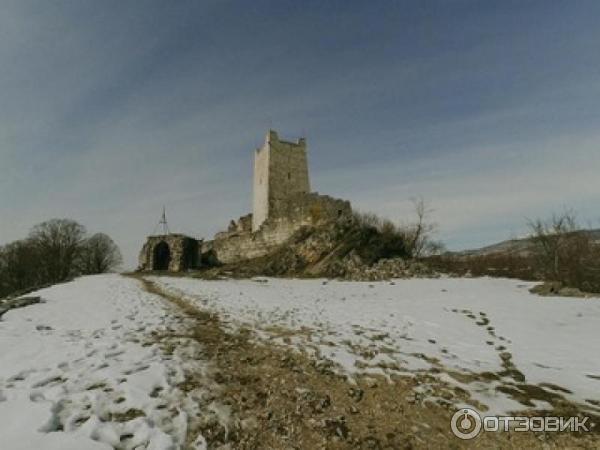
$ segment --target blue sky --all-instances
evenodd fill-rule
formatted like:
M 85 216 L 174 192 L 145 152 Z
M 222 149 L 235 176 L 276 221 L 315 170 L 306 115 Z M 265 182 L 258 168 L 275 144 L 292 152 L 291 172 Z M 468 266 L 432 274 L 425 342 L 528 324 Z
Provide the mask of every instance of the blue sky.
M 598 2 L 474 1 L 355 2 L 351 1 L 42 1 L 4 0 L 0 22 L 0 244 L 26 236 L 31 225 L 52 217 L 72 217 L 93 231 L 106 231 L 121 245 L 128 266 L 133 266 L 145 235 L 152 232 L 165 203 L 172 229 L 208 239 L 232 219 L 250 211 L 253 149 L 260 145 L 269 126 L 285 138 L 308 137 L 312 189 L 348 199 L 356 206 L 401 221 L 410 219 L 410 199 L 421 194 L 434 208 L 440 236 L 451 249 L 473 247 L 524 234 L 526 217 L 544 216 L 568 206 L 577 210 L 582 221 L 600 227 L 600 35 Z

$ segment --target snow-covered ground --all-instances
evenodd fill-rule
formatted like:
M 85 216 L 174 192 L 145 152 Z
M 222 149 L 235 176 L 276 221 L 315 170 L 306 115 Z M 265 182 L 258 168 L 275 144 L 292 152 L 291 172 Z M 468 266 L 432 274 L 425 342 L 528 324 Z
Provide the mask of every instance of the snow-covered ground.
M 337 362 L 346 373 L 413 374 L 435 368 L 438 377 L 467 389 L 493 413 L 523 408 L 513 399 L 495 389 L 498 385 L 519 384 L 514 372 L 524 373 L 526 383 L 544 385 L 591 409 L 600 407 L 600 360 L 598 354 L 600 307 L 599 299 L 543 298 L 528 293 L 529 283 L 500 279 L 418 279 L 389 282 L 351 282 L 277 279 L 204 281 L 190 278 L 152 277 L 153 281 L 184 296 L 201 307 L 218 312 L 223 322 L 233 327 L 248 326 L 255 329 L 258 338 L 271 339 Z M 177 387 L 189 374 L 210 371 L 210 362 L 202 360 L 202 350 L 197 342 L 176 333 L 187 321 L 179 311 L 159 297 L 145 292 L 138 281 L 117 275 L 86 277 L 31 294 L 42 296 L 43 303 L 9 311 L 0 319 L 0 448 L 10 450 L 39 448 L 63 450 L 108 449 L 161 449 L 182 448 L 192 419 L 219 407 L 213 404 L 215 389 L 209 382 L 186 394 Z M 177 340 L 173 354 L 162 349 L 151 332 L 168 335 Z M 500 374 L 499 380 L 479 376 L 484 372 Z M 206 448 L 201 436 L 194 442 L 197 449 Z M 538 400 L 537 407 L 549 406 Z
M 176 386 L 183 380 L 185 368 L 201 371 L 203 362 L 185 355 L 164 355 L 157 345 L 145 340 L 151 330 L 166 330 L 177 325 L 178 316 L 163 300 L 143 291 L 137 281 L 116 275 L 107 275 L 82 278 L 70 283 L 55 286 L 32 294 L 41 296 L 44 303 L 10 311 L 0 320 L 0 448 L 10 450 L 53 449 L 72 450 L 124 448 L 170 449 L 184 442 L 188 416 L 194 407 Z M 196 448 L 204 448 L 201 436 Z M 193 353 L 195 349 L 188 344 L 186 350 Z
M 300 331 L 290 341 L 298 348 L 313 348 L 317 353 L 338 363 L 349 373 L 364 372 L 392 373 L 426 370 L 433 366 L 446 368 L 440 377 L 462 386 L 496 413 L 524 407 L 495 389 L 499 383 L 512 382 L 510 377 L 493 382 L 486 381 L 460 382 L 461 377 L 450 378 L 447 373 L 479 374 L 485 372 L 501 373 L 504 361 L 512 361 L 512 366 L 525 375 L 528 384 L 550 383 L 571 391 L 559 393 L 594 410 L 600 400 L 600 359 L 597 355 L 600 338 L 600 299 L 544 298 L 528 293 L 531 283 L 502 279 L 459 279 L 449 278 L 396 280 L 392 282 L 354 282 L 274 279 L 207 281 L 187 278 L 153 277 L 153 280 L 236 323 L 249 325 L 265 336 L 277 334 L 276 325 Z M 539 400 L 535 405 L 542 408 L 549 405 Z

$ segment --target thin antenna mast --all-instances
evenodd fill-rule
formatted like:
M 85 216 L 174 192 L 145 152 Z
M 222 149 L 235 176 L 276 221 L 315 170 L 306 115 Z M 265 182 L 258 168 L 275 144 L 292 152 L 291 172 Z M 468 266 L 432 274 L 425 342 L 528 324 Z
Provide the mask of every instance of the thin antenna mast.
M 156 231 L 158 227 L 162 227 L 162 235 L 166 235 L 170 234 L 170 232 L 167 221 L 166 214 L 166 209 L 164 205 L 163 208 L 161 218 L 159 222 L 155 228 L 153 234 L 156 234 Z

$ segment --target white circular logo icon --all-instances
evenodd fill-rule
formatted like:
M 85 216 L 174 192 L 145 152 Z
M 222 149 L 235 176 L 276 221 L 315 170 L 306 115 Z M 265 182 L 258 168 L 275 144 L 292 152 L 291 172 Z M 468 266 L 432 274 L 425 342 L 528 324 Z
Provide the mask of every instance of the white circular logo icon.
M 457 411 L 453 416 L 451 420 L 451 428 L 454 435 L 459 438 L 465 440 L 473 439 L 480 433 L 482 426 L 482 420 L 479 414 L 475 410 L 468 408 L 464 408 Z

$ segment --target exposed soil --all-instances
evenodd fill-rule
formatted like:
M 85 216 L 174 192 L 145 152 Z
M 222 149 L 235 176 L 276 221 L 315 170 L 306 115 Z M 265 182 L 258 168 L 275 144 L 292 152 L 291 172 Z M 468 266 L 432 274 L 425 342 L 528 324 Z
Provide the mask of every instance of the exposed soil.
M 451 448 L 600 448 L 597 433 L 527 433 L 487 432 L 470 441 L 463 441 L 452 435 L 449 422 L 456 409 L 454 405 L 468 400 L 468 394 L 463 390 L 441 382 L 431 374 L 417 373 L 412 376 L 393 376 L 389 379 L 377 376 L 357 376 L 353 381 L 335 372 L 327 362 L 273 343 L 257 340 L 252 330 L 243 328 L 232 331 L 217 315 L 201 310 L 144 278 L 138 277 L 146 290 L 161 296 L 181 309 L 188 319 L 186 329 L 153 336 L 166 345 L 179 335 L 197 340 L 203 346 L 205 358 L 213 365 L 208 374 L 219 386 L 214 393 L 218 402 L 228 408 L 233 418 L 231 423 L 201 419 L 190 421 L 187 442 L 192 443 L 200 433 L 206 438 L 210 448 L 251 449 L 374 449 Z M 205 384 L 207 373 L 197 374 L 188 374 L 179 388 L 188 391 Z M 425 385 L 427 389 L 426 395 L 414 390 Z M 514 370 L 507 355 L 506 370 Z M 519 390 L 519 395 L 529 396 L 527 389 Z M 488 325 L 483 316 L 481 326 Z M 515 388 L 525 387 L 516 383 Z

